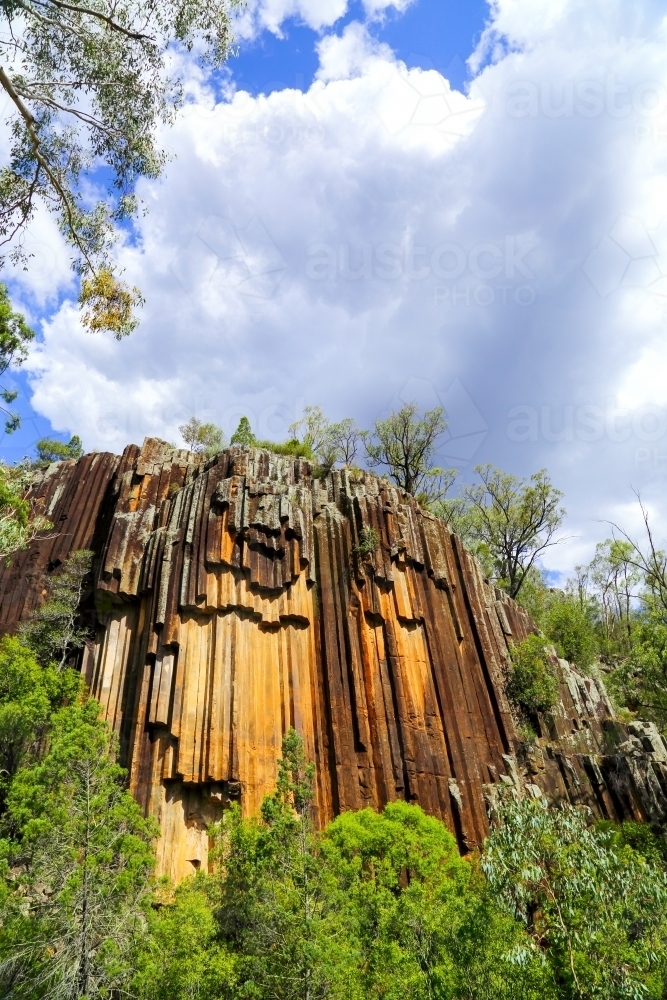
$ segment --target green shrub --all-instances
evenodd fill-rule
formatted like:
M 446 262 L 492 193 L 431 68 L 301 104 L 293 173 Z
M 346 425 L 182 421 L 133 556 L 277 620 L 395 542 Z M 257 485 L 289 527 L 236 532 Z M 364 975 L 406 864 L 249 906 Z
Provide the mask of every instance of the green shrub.
M 296 457 L 301 457 L 311 461 L 315 461 L 315 456 L 309 444 L 294 438 L 284 442 L 278 443 L 267 440 L 257 441 L 255 447 L 265 449 L 280 455 Z
M 582 670 L 586 670 L 593 662 L 598 652 L 598 645 L 593 625 L 586 613 L 576 601 L 564 600 L 554 604 L 547 613 L 545 623 L 545 632 L 555 645 L 560 656 L 572 663 Z
M 555 705 L 558 699 L 559 683 L 558 669 L 550 661 L 546 652 L 543 639 L 536 635 L 530 635 L 524 641 L 513 646 L 511 650 L 512 665 L 508 688 L 509 697 L 520 707 L 530 713 L 547 711 Z
M 365 527 L 361 529 L 359 543 L 355 546 L 354 551 L 360 555 L 365 555 L 374 553 L 380 541 L 378 533 L 373 527 Z

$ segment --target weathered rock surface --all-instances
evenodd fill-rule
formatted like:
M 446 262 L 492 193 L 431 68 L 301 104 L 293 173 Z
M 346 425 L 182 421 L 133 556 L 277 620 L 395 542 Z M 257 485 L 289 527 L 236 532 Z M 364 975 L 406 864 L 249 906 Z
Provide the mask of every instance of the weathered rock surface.
M 132 792 L 160 824 L 159 869 L 177 878 L 207 863 L 207 827 L 233 799 L 250 815 L 274 786 L 283 732 L 293 724 L 317 766 L 316 820 L 322 825 L 340 811 L 405 799 L 442 818 L 465 848 L 481 844 L 488 828 L 487 809 L 501 783 L 589 805 L 599 816 L 646 819 L 659 824 L 667 821 L 667 747 L 653 726 L 618 723 L 601 684 L 562 663 L 561 703 L 554 715 L 537 721 L 540 739 L 528 746 L 520 740 L 505 689 L 509 642 L 521 640 L 534 626 L 523 611 L 482 579 L 478 565 L 444 523 L 424 512 L 412 498 L 371 474 L 336 471 L 325 478 L 314 478 L 309 463 L 236 446 L 207 461 L 152 438 L 121 455 L 95 454 L 49 467 L 34 490 L 54 528 L 0 574 L 0 628 L 9 632 L 41 601 L 49 574 L 75 549 L 92 548 L 97 555 L 90 609 L 97 634 L 81 663 L 91 690 L 118 733 Z

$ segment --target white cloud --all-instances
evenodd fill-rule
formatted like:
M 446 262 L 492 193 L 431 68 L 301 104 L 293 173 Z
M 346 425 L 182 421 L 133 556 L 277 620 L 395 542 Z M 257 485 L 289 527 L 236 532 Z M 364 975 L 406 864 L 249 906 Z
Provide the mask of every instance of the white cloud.
M 286 20 L 293 18 L 318 31 L 332 26 L 348 12 L 349 0 L 250 0 L 234 18 L 236 36 L 243 41 L 254 38 L 264 30 L 268 30 L 278 36 L 282 37 L 282 26 Z M 403 13 L 415 0 L 363 0 L 364 11 L 370 20 L 381 18 L 389 8 Z
M 264 437 L 283 433 L 305 402 L 321 404 L 334 418 L 351 414 L 367 425 L 417 379 L 442 399 L 464 398 L 482 423 L 464 458 L 495 463 L 523 475 L 545 465 L 567 496 L 570 546 L 550 551 L 548 564 L 559 570 L 586 556 L 607 528 L 597 520 L 626 518 L 633 484 L 652 504 L 663 494 L 667 460 L 666 336 L 667 322 L 664 177 L 667 158 L 667 79 L 662 21 L 655 4 L 610 5 L 608 0 L 562 0 L 548 9 L 529 0 L 501 0 L 494 6 L 496 60 L 481 70 L 468 96 L 458 93 L 435 71 L 408 70 L 356 24 L 320 42 L 320 75 L 306 94 L 293 90 L 252 98 L 242 92 L 215 108 L 205 94 L 187 109 L 167 139 L 177 155 L 162 182 L 142 185 L 151 212 L 141 222 L 143 248 L 122 251 L 128 276 L 147 296 L 142 326 L 121 345 L 82 332 L 73 306 L 64 305 L 53 318 L 33 359 L 34 405 L 60 429 L 82 434 L 85 445 L 116 449 L 151 432 L 176 439 L 178 424 L 191 413 L 223 423 L 228 433 L 246 412 Z M 464 417 L 453 438 L 469 437 Z

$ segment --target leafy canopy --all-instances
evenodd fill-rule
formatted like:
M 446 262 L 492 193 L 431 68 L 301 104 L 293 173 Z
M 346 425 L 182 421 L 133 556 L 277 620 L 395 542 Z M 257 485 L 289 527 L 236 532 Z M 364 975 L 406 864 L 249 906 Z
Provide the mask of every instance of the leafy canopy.
M 123 786 L 125 773 L 115 762 L 115 736 L 99 716 L 99 704 L 91 701 L 63 708 L 52 717 L 47 754 L 16 774 L 8 796 L 8 811 L 19 838 L 3 848 L 12 866 L 8 871 L 0 932 L 0 983 L 8 1000 L 30 1000 L 41 995 L 60 1000 L 117 995 L 127 986 L 132 969 L 129 958 L 144 924 L 144 905 L 148 898 L 154 860 L 151 843 L 158 831 L 155 821 L 144 819 L 140 808 Z M 23 900 L 30 900 L 27 912 Z
M 598 644 L 593 624 L 590 617 L 577 601 L 567 598 L 553 602 L 546 616 L 545 629 L 547 635 L 555 645 L 560 656 L 584 671 L 591 666 L 598 652 Z
M 537 635 L 529 635 L 521 642 L 511 646 L 511 667 L 508 686 L 508 694 L 517 706 L 529 713 L 544 712 L 549 711 L 557 703 L 559 687 L 559 671 L 546 649 L 544 639 Z
M 37 457 L 38 464 L 47 465 L 56 462 L 69 459 L 77 459 L 83 456 L 83 448 L 80 437 L 75 435 L 70 438 L 69 442 L 65 443 L 53 438 L 44 438 L 39 440 L 36 445 Z
M 412 494 L 423 503 L 434 503 L 443 499 L 456 477 L 456 470 L 444 470 L 433 465 L 438 437 L 445 431 L 447 424 L 442 406 L 426 411 L 420 418 L 416 403 L 411 403 L 392 413 L 385 419 L 376 420 L 372 432 L 364 434 L 364 440 L 368 464 L 372 467 L 385 467 L 389 476 L 400 489 Z
M 557 541 L 554 537 L 565 516 L 565 510 L 561 505 L 562 493 L 552 485 L 546 470 L 541 470 L 526 480 L 504 472 L 488 464 L 475 467 L 481 482 L 464 486 L 459 497 L 443 506 L 441 513 L 449 522 L 453 530 L 461 535 L 491 568 L 497 584 L 505 588 L 512 598 L 516 598 L 538 556 Z
M 32 652 L 15 637 L 5 636 L 0 640 L 0 816 L 4 811 L 7 792 L 15 775 L 21 767 L 36 756 L 44 738 L 52 712 L 65 700 L 73 698 L 79 690 L 80 678 L 71 671 L 60 672 L 51 666 L 44 668 L 37 662 Z
M 184 441 L 190 450 L 196 453 L 203 453 L 207 455 L 215 455 L 224 448 L 224 435 L 222 429 L 213 423 L 205 423 L 192 416 L 187 423 L 179 427 L 179 431 Z
M 83 321 L 92 330 L 109 330 L 119 339 L 134 328 L 133 307 L 140 303 L 140 295 L 115 278 L 110 254 L 119 222 L 133 216 L 138 208 L 134 190 L 139 179 L 158 177 L 167 158 L 156 140 L 160 126 L 171 121 L 184 98 L 173 49 L 196 53 L 199 62 L 217 68 L 225 61 L 230 45 L 229 13 L 236 0 L 95 0 L 86 4 L 75 0 L 8 0 L 1 5 L 0 16 L 5 25 L 0 42 L 0 84 L 8 100 L 11 141 L 8 161 L 0 173 L 0 235 L 13 260 L 27 261 L 21 238 L 40 203 L 50 209 L 71 248 L 74 268 L 84 276 L 80 301 L 87 310 Z M 109 191 L 100 190 L 93 172 L 102 164 L 110 177 Z
M 559 995 L 572 1000 L 662 998 L 667 980 L 667 953 L 665 949 L 667 882 L 665 870 L 634 849 L 608 826 L 590 827 L 587 812 L 569 805 L 550 809 L 545 801 L 526 798 L 499 803 L 500 824 L 487 840 L 481 862 L 494 895 L 523 923 L 536 946 L 543 950 L 559 985 Z
M 289 431 L 293 439 L 301 442 L 311 458 L 316 459 L 324 471 L 328 471 L 340 461 L 346 468 L 352 464 L 357 454 L 362 437 L 362 433 L 353 418 L 345 418 L 339 422 L 332 422 L 318 406 L 305 406 L 302 418 L 290 426 Z
M 34 332 L 27 324 L 23 315 L 12 308 L 6 284 L 0 283 L 0 377 L 5 374 L 10 366 L 20 366 L 26 359 L 29 345 L 34 338 Z M 20 426 L 20 419 L 19 415 L 8 410 L 0 405 L 0 409 L 6 414 L 5 431 L 10 434 Z M 0 390 L 0 397 L 6 404 L 10 404 L 17 398 L 17 392 L 3 387 Z
M 34 473 L 28 462 L 10 466 L 0 462 L 0 559 L 7 561 L 14 552 L 27 548 L 30 543 L 40 532 L 50 529 L 53 525 L 31 505 L 30 492 L 34 479 Z

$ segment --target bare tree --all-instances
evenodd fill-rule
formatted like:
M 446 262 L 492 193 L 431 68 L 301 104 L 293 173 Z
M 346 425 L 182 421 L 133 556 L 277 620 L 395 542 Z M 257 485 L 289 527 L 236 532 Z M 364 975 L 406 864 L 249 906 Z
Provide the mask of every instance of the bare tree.
M 341 462 L 345 468 L 352 466 L 362 443 L 362 432 L 353 418 L 344 418 L 343 420 L 332 425 L 331 430 L 332 439 L 337 451 L 337 461 Z
M 626 559 L 627 565 L 634 568 L 643 578 L 652 601 L 658 604 L 663 612 L 667 612 L 667 553 L 657 546 L 650 524 L 649 514 L 641 499 L 640 493 L 635 492 L 641 513 L 646 535 L 647 543 L 645 548 L 626 531 L 613 522 L 608 522 L 622 537 L 629 546 Z

